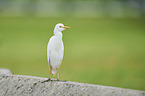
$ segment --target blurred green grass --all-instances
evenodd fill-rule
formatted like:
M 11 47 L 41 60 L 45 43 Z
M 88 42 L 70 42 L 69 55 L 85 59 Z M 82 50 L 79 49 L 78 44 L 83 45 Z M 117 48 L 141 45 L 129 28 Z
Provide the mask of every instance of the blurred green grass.
M 141 90 L 145 90 L 145 28 L 145 23 L 140 19 L 113 19 L 81 18 L 52 18 L 20 17 L 0 17 L 0 68 L 9 68 L 14 74 L 29 75 L 45 77 L 47 78 L 49 74 L 46 55 L 46 49 L 49 38 L 53 35 L 53 29 L 56 23 L 62 22 L 66 25 L 71 26 L 71 29 L 67 30 L 63 32 L 63 39 L 65 47 L 65 51 L 64 58 L 63 62 L 60 68 L 60 79 L 88 83 L 97 84 L 109 86 L 120 87 Z

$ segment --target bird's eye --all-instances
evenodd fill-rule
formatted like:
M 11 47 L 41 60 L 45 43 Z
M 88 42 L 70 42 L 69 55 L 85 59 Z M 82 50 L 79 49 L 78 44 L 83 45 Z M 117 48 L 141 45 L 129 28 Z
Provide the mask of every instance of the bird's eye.
M 58 26 L 61 28 L 62 28 L 62 26 Z

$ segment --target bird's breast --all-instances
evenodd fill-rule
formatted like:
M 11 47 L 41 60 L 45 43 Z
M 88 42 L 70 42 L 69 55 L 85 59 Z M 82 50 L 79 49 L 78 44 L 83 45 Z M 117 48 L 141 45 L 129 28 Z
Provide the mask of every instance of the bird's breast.
M 63 46 L 63 44 L 62 40 L 60 41 L 58 41 L 56 40 L 53 45 L 54 46 L 52 46 L 54 50 L 58 52 L 62 50 Z

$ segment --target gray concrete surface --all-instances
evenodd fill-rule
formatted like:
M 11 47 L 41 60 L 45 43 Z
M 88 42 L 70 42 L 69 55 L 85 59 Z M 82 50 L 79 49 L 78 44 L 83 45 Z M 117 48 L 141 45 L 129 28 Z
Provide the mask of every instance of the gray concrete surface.
M 12 72 L 8 69 L 0 69 L 0 76 L 5 75 L 12 75 Z
M 81 83 L 68 81 L 58 81 L 54 80 L 50 81 L 44 81 L 48 79 L 46 78 L 36 77 L 32 76 L 16 75 L 14 75 L 10 74 L 8 69 L 4 70 L 5 69 L 0 69 L 0 96 L 145 96 L 145 91 L 141 91 L 135 90 L 127 89 L 112 87 L 98 85 Z M 9 72 L 7 73 L 9 74 L 3 74 L 3 72 L 5 73 Z M 5 72 L 6 70 L 7 72 Z

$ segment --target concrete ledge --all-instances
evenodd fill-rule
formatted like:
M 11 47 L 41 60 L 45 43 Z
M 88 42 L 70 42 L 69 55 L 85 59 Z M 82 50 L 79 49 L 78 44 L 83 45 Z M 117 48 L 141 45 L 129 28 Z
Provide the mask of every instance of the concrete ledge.
M 0 69 L 0 76 L 3 75 L 12 75 L 12 72 L 8 69 Z
M 60 81 L 52 80 L 54 81 L 42 82 L 48 79 L 46 78 L 45 78 L 30 76 L 16 75 L 8 74 L 2 75 L 0 74 L 0 96 L 145 96 L 145 91 L 141 91 L 135 90 L 127 89 L 112 87 L 103 86 L 99 85 L 87 84 L 74 82 L 66 81 Z M 2 71 L 1 69 L 0 70 L 1 71 Z M 3 72 L 0 72 L 1 73 Z

